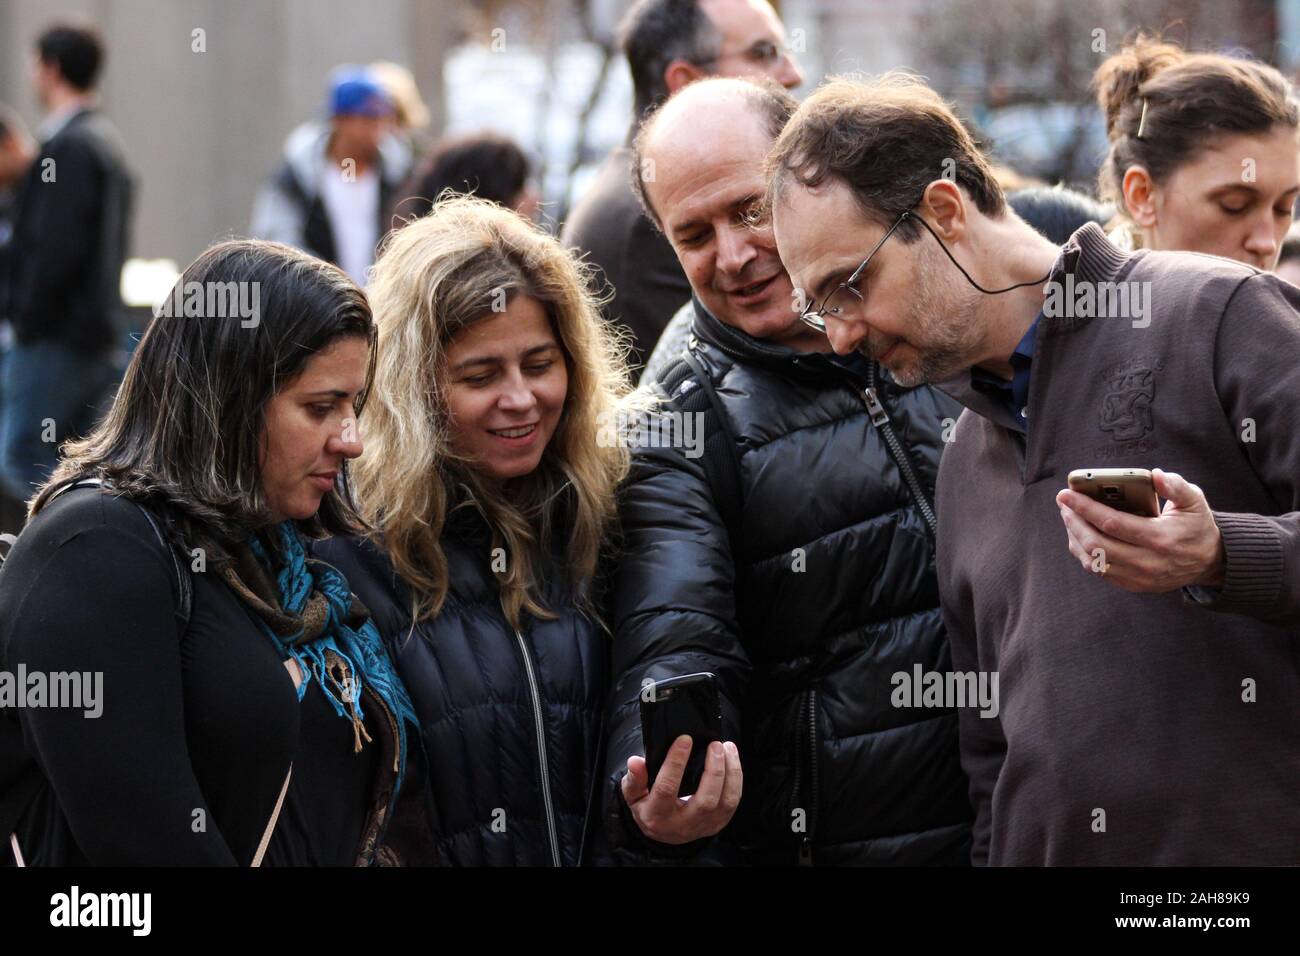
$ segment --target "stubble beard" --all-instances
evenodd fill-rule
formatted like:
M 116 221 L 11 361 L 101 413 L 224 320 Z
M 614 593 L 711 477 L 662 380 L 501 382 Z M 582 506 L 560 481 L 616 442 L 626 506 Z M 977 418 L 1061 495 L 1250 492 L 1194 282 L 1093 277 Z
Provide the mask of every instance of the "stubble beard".
M 960 286 L 955 284 L 950 273 L 955 267 L 928 243 L 925 251 L 918 253 L 916 267 L 916 290 L 909 314 L 908 328 L 913 330 L 906 343 L 917 356 L 914 360 L 889 372 L 901 386 L 910 387 L 947 380 L 971 365 L 982 336 L 979 312 L 983 295 L 962 281 Z

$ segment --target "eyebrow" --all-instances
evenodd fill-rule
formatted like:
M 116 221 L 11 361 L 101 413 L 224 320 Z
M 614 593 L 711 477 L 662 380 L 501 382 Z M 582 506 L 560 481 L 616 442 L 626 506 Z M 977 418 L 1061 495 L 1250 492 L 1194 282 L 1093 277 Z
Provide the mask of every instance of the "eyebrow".
M 1259 190 L 1253 186 L 1240 182 L 1228 182 L 1220 185 L 1210 191 L 1210 196 L 1217 196 L 1228 193 L 1235 192 L 1247 193 L 1251 195 L 1259 195 Z
M 502 362 L 502 356 L 480 356 L 464 360 L 451 368 L 454 373 L 475 365 L 498 364 Z M 550 350 L 560 348 L 556 342 L 535 346 L 527 350 L 522 354 L 521 358 L 525 359 Z
M 862 261 L 858 260 L 857 264 L 848 267 L 840 266 L 836 267 L 822 276 L 810 289 L 811 298 L 815 301 L 821 300 L 827 292 L 826 287 L 832 283 L 836 278 L 842 276 L 846 280 Z
M 306 397 L 311 397 L 328 396 L 336 398 L 347 398 L 351 393 L 337 389 L 323 389 L 317 391 L 306 393 Z

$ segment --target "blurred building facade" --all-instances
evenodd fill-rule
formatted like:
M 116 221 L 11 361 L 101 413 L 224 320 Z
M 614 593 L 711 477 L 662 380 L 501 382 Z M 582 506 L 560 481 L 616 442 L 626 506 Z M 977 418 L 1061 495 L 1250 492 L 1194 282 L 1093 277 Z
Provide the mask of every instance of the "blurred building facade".
M 615 48 L 615 27 L 629 0 L 0 0 L 0 96 L 34 124 L 39 116 L 29 77 L 35 37 L 52 20 L 83 17 L 104 31 L 109 55 L 101 90 L 103 106 L 124 134 L 140 184 L 133 255 L 170 258 L 183 265 L 214 240 L 246 231 L 255 192 L 278 160 L 285 137 L 301 121 L 322 114 L 328 72 L 339 63 L 388 59 L 410 67 L 433 114 L 432 134 L 488 128 L 513 136 L 534 155 L 550 223 L 561 218 L 607 150 L 622 140 L 631 113 L 631 83 L 626 66 Z M 776 0 L 807 79 L 803 96 L 826 74 L 907 67 L 923 74 L 989 132 L 1000 159 L 1050 180 L 1064 179 L 1086 187 L 1105 144 L 1086 86 L 1093 70 L 1138 25 L 1161 31 L 1193 46 L 1248 52 L 1294 73 L 1300 62 L 1300 0 Z M 1097 49 L 1096 30 L 1105 33 L 1104 49 Z
M 104 34 L 108 55 L 100 89 L 102 106 L 125 137 L 131 164 L 140 179 L 132 254 L 146 258 L 169 257 L 184 265 L 214 240 L 246 232 L 255 192 L 277 162 L 287 133 L 298 123 L 322 113 L 329 70 L 338 63 L 390 59 L 412 69 L 438 124 L 443 116 L 442 66 L 454 19 L 451 0 L 127 0 L 0 0 L 0 100 L 15 106 L 35 129 L 39 114 L 30 79 L 35 39 L 51 21 L 72 17 L 95 24 Z

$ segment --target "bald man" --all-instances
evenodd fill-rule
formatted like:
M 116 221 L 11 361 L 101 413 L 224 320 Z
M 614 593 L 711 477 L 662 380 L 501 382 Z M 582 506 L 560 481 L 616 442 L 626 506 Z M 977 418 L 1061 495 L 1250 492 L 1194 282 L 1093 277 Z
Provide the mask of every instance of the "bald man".
M 604 315 L 632 332 L 635 364 L 644 362 L 670 318 L 689 298 L 691 292 L 669 245 L 645 217 L 631 187 L 631 140 L 642 117 L 679 89 L 705 76 L 766 76 L 791 89 L 804 80 L 787 48 L 785 27 L 767 0 L 640 0 L 630 8 L 619 29 L 633 78 L 635 119 L 626 144 L 612 151 L 567 219 L 561 238 L 598 266 L 614 292 Z
M 607 830 L 625 860 L 727 861 L 768 864 L 961 865 L 969 861 L 971 812 L 958 756 L 954 707 L 899 693 L 900 682 L 931 674 L 941 681 L 949 665 L 935 577 L 932 496 L 945 424 L 957 415 L 955 403 L 927 387 L 905 388 L 863 356 L 836 359 L 822 333 L 804 324 L 770 230 L 745 221 L 764 190 L 763 158 L 797 104 L 778 85 L 708 78 L 683 89 L 648 119 L 634 145 L 635 168 L 655 175 L 637 184 L 648 215 L 667 237 L 692 287 L 694 316 L 689 356 L 666 369 L 657 386 L 675 414 L 703 395 L 704 455 L 688 445 L 638 449 L 620 510 L 626 538 L 613 592 L 615 692 L 608 753 Z M 709 745 L 699 789 L 685 802 L 679 789 L 692 741 L 678 740 L 653 781 L 646 765 L 638 707 L 647 682 L 700 672 L 716 674 L 724 720 L 723 741 Z

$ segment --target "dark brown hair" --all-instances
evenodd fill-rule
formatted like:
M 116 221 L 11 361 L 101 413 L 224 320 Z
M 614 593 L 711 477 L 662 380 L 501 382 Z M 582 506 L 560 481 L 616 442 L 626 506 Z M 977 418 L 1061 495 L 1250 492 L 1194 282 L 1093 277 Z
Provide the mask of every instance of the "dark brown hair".
M 887 227 L 918 203 L 929 183 L 944 177 L 958 183 L 986 216 L 1000 216 L 1005 208 L 1005 197 L 981 148 L 949 105 L 917 76 L 895 70 L 871 81 L 848 76 L 831 78 L 804 101 L 778 139 L 768 159 L 769 194 L 765 206 L 768 210 L 778 200 L 789 176 L 805 186 L 815 187 L 832 177 L 846 183 L 862 211 L 870 220 Z M 897 232 L 906 243 L 916 240 L 921 230 L 911 220 L 902 223 Z
M 108 480 L 118 493 L 156 509 L 180 539 L 217 547 L 217 558 L 273 519 L 260 480 L 266 404 L 301 373 L 309 359 L 343 337 L 358 337 L 372 344 L 365 386 L 353 403 L 358 416 L 373 378 L 375 329 L 366 295 L 337 267 L 282 244 L 255 240 L 231 240 L 210 247 L 185 269 L 177 283 L 183 294 L 197 288 L 212 294 L 244 284 L 257 291 L 257 324 L 250 328 L 226 309 L 198 314 L 166 308 L 151 321 L 131 360 L 110 412 L 88 437 L 64 445 L 61 462 L 28 506 L 33 518 L 59 489 L 85 476 Z M 323 498 L 317 515 L 296 524 L 307 537 L 352 533 L 364 526 L 349 501 L 347 461 L 342 464 L 343 492 L 332 488 Z
M 1264 134 L 1277 125 L 1293 128 L 1300 126 L 1300 106 L 1288 81 L 1272 66 L 1235 57 L 1206 53 L 1187 53 L 1177 46 L 1142 34 L 1100 65 L 1092 81 L 1112 146 L 1100 172 L 1099 190 L 1102 197 L 1113 201 L 1123 211 L 1123 178 L 1130 166 L 1143 166 L 1158 183 L 1213 143 L 1220 134 Z
M 426 215 L 446 189 L 463 194 L 471 194 L 512 209 L 524 191 L 530 174 L 530 164 L 527 154 L 515 141 L 506 136 L 490 132 L 481 132 L 442 140 L 421 163 L 402 190 L 402 199 L 395 205 L 393 216 L 405 219 Z

